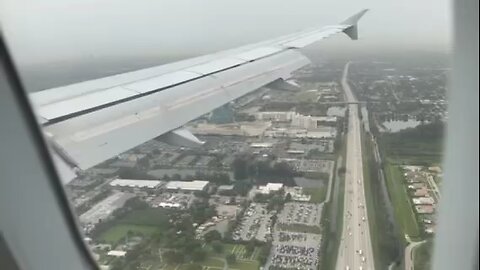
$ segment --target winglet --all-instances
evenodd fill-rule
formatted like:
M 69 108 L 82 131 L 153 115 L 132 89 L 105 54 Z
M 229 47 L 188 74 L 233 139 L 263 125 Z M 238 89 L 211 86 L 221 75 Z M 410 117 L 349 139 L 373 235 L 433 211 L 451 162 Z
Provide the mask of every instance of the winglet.
M 358 28 L 357 24 L 360 19 L 368 10 L 369 9 L 365 9 L 353 15 L 347 19 L 342 22 L 341 24 L 345 25 L 349 25 L 350 26 L 343 31 L 343 32 L 349 36 L 352 40 L 357 40 L 358 38 Z

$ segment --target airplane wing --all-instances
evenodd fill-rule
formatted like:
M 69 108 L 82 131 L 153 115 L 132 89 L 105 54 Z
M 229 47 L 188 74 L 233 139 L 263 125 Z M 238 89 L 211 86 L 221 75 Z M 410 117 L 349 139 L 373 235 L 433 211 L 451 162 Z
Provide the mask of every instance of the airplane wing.
M 89 168 L 136 146 L 163 134 L 168 142 L 201 143 L 192 134 L 180 128 L 186 123 L 252 91 L 274 82 L 278 83 L 288 79 L 292 72 L 308 64 L 309 60 L 299 52 L 299 49 L 338 33 L 345 33 L 353 39 L 357 39 L 357 22 L 367 10 L 363 10 L 339 24 L 318 28 L 314 28 L 263 42 L 217 53 L 154 67 L 42 91 L 30 94 L 31 101 L 37 113 L 48 142 L 50 143 L 54 159 L 61 168 L 77 168 L 83 170 Z

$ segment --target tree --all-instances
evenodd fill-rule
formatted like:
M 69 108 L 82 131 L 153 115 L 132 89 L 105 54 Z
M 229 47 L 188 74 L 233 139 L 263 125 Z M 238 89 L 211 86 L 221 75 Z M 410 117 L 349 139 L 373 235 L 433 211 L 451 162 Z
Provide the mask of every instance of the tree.
M 202 249 L 198 248 L 199 249 L 195 249 L 192 253 L 192 257 L 191 255 L 193 261 L 197 262 L 205 260 L 207 254 L 205 253 L 207 252 Z
M 201 265 L 197 264 L 190 264 L 185 268 L 188 270 L 201 270 L 204 268 Z
M 236 181 L 234 184 L 234 191 L 238 194 L 243 195 L 241 196 L 246 196 L 252 187 L 252 184 L 247 181 Z
M 167 251 L 162 254 L 162 258 L 164 259 L 167 264 L 174 264 L 182 263 L 184 260 L 184 256 L 182 253 L 173 251 Z
M 242 180 L 247 178 L 248 176 L 248 164 L 247 159 L 239 157 L 236 157 L 232 164 L 232 168 L 234 172 L 234 178 L 237 180 Z
M 251 255 L 253 252 L 255 248 L 255 243 L 253 240 L 251 241 L 247 244 L 245 248 L 247 256 Z
M 217 253 L 222 253 L 224 249 L 224 247 L 220 241 L 216 240 L 214 241 L 212 241 L 211 245 L 214 252 Z
M 207 232 L 204 237 L 205 241 L 205 242 L 209 243 L 216 240 L 221 240 L 222 238 L 221 234 L 216 230 L 212 230 L 212 231 Z
M 229 265 L 231 264 L 235 264 L 236 262 L 236 255 L 232 253 L 231 253 L 227 255 L 226 256 L 226 260 Z
M 292 197 L 290 193 L 287 193 L 285 197 L 285 201 L 288 202 L 290 202 L 292 199 Z

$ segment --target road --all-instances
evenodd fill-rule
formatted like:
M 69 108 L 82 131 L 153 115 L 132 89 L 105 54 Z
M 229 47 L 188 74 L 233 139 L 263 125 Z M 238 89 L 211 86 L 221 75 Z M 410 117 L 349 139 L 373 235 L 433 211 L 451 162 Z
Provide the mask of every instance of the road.
M 406 247 L 405 252 L 405 270 L 413 270 L 414 268 L 414 252 L 415 248 L 422 244 L 426 242 L 427 241 L 423 241 L 419 242 L 412 242 Z
M 345 181 L 344 212 L 343 227 L 336 267 L 337 270 L 343 270 L 347 269 L 352 270 L 374 270 L 374 262 L 366 206 L 363 175 L 362 147 L 361 138 L 361 121 L 359 117 L 359 109 L 358 104 L 349 104 L 347 140 L 346 170 Z M 346 63 L 342 79 L 342 85 L 348 102 L 356 102 L 356 99 L 351 90 L 347 78 L 350 63 Z

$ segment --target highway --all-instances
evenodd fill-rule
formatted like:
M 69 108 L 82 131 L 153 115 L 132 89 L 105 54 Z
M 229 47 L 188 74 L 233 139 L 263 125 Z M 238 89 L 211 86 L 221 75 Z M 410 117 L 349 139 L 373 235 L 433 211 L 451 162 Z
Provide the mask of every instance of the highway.
M 343 226 L 336 267 L 337 270 L 374 270 L 374 262 L 366 206 L 363 176 L 362 149 L 361 138 L 361 120 L 359 117 L 359 111 L 358 104 L 350 104 L 348 108 L 349 117 L 348 121 L 346 166 L 343 221 Z M 342 85 L 348 102 L 355 102 L 357 101 L 350 88 L 347 78 L 350 63 L 347 63 L 344 70 L 342 80 Z

